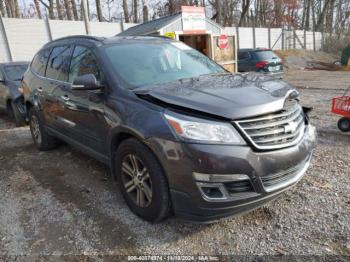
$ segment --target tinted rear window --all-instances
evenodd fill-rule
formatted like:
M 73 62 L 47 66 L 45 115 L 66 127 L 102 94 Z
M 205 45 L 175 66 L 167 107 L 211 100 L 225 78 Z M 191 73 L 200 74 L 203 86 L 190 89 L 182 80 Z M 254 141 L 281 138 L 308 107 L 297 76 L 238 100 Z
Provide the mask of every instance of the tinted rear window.
M 263 60 L 267 60 L 279 58 L 278 57 L 273 51 L 257 51 L 254 53 L 257 58 Z
M 45 50 L 41 50 L 34 58 L 31 65 L 31 69 L 36 73 L 42 76 L 44 76 L 48 57 L 49 57 L 51 49 L 45 49 Z
M 5 66 L 4 70 L 6 75 L 8 79 L 13 81 L 17 81 L 21 80 L 22 77 L 28 67 L 27 63 L 22 65 L 13 65 Z

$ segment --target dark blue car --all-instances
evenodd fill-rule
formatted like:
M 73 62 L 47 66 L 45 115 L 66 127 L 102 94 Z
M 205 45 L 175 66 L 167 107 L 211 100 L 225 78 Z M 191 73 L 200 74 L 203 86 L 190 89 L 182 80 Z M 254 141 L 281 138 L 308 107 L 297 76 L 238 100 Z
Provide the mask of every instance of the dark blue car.
M 259 72 L 277 78 L 283 78 L 283 66 L 282 61 L 273 51 L 269 49 L 264 49 L 259 48 L 255 49 L 238 49 L 238 72 Z

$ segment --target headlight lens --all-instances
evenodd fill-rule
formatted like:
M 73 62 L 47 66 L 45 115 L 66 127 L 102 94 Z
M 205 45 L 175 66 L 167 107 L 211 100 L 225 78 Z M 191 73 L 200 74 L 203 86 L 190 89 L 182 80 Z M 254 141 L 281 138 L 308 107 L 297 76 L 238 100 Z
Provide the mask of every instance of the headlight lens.
M 186 140 L 201 141 L 222 143 L 229 144 L 243 144 L 244 142 L 232 125 L 227 123 L 221 123 L 197 119 L 195 120 L 187 120 L 165 114 L 164 115 L 166 119 L 172 128 L 179 137 Z

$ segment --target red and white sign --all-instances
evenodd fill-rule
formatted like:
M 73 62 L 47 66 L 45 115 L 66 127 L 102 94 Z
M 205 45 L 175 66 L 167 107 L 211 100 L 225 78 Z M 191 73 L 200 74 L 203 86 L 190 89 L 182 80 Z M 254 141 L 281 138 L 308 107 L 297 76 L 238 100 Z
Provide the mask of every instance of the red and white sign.
M 229 41 L 227 35 L 220 35 L 218 39 L 218 43 L 217 43 L 219 48 L 222 49 L 226 49 L 228 46 Z
M 205 11 L 204 7 L 188 6 L 182 6 L 181 8 L 182 14 L 182 18 L 183 30 L 184 34 L 202 34 L 206 32 L 206 26 Z

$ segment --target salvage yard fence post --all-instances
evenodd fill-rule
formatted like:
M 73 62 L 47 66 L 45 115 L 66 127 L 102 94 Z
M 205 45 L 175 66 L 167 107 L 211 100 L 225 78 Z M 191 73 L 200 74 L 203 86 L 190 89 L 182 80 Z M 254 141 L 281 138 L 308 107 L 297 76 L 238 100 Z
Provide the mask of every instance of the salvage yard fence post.
M 1 34 L 4 44 L 5 51 L 7 58 L 8 61 L 12 62 L 13 60 L 11 51 L 9 43 L 7 36 L 5 27 L 3 22 L 2 15 L 0 15 L 0 28 Z

